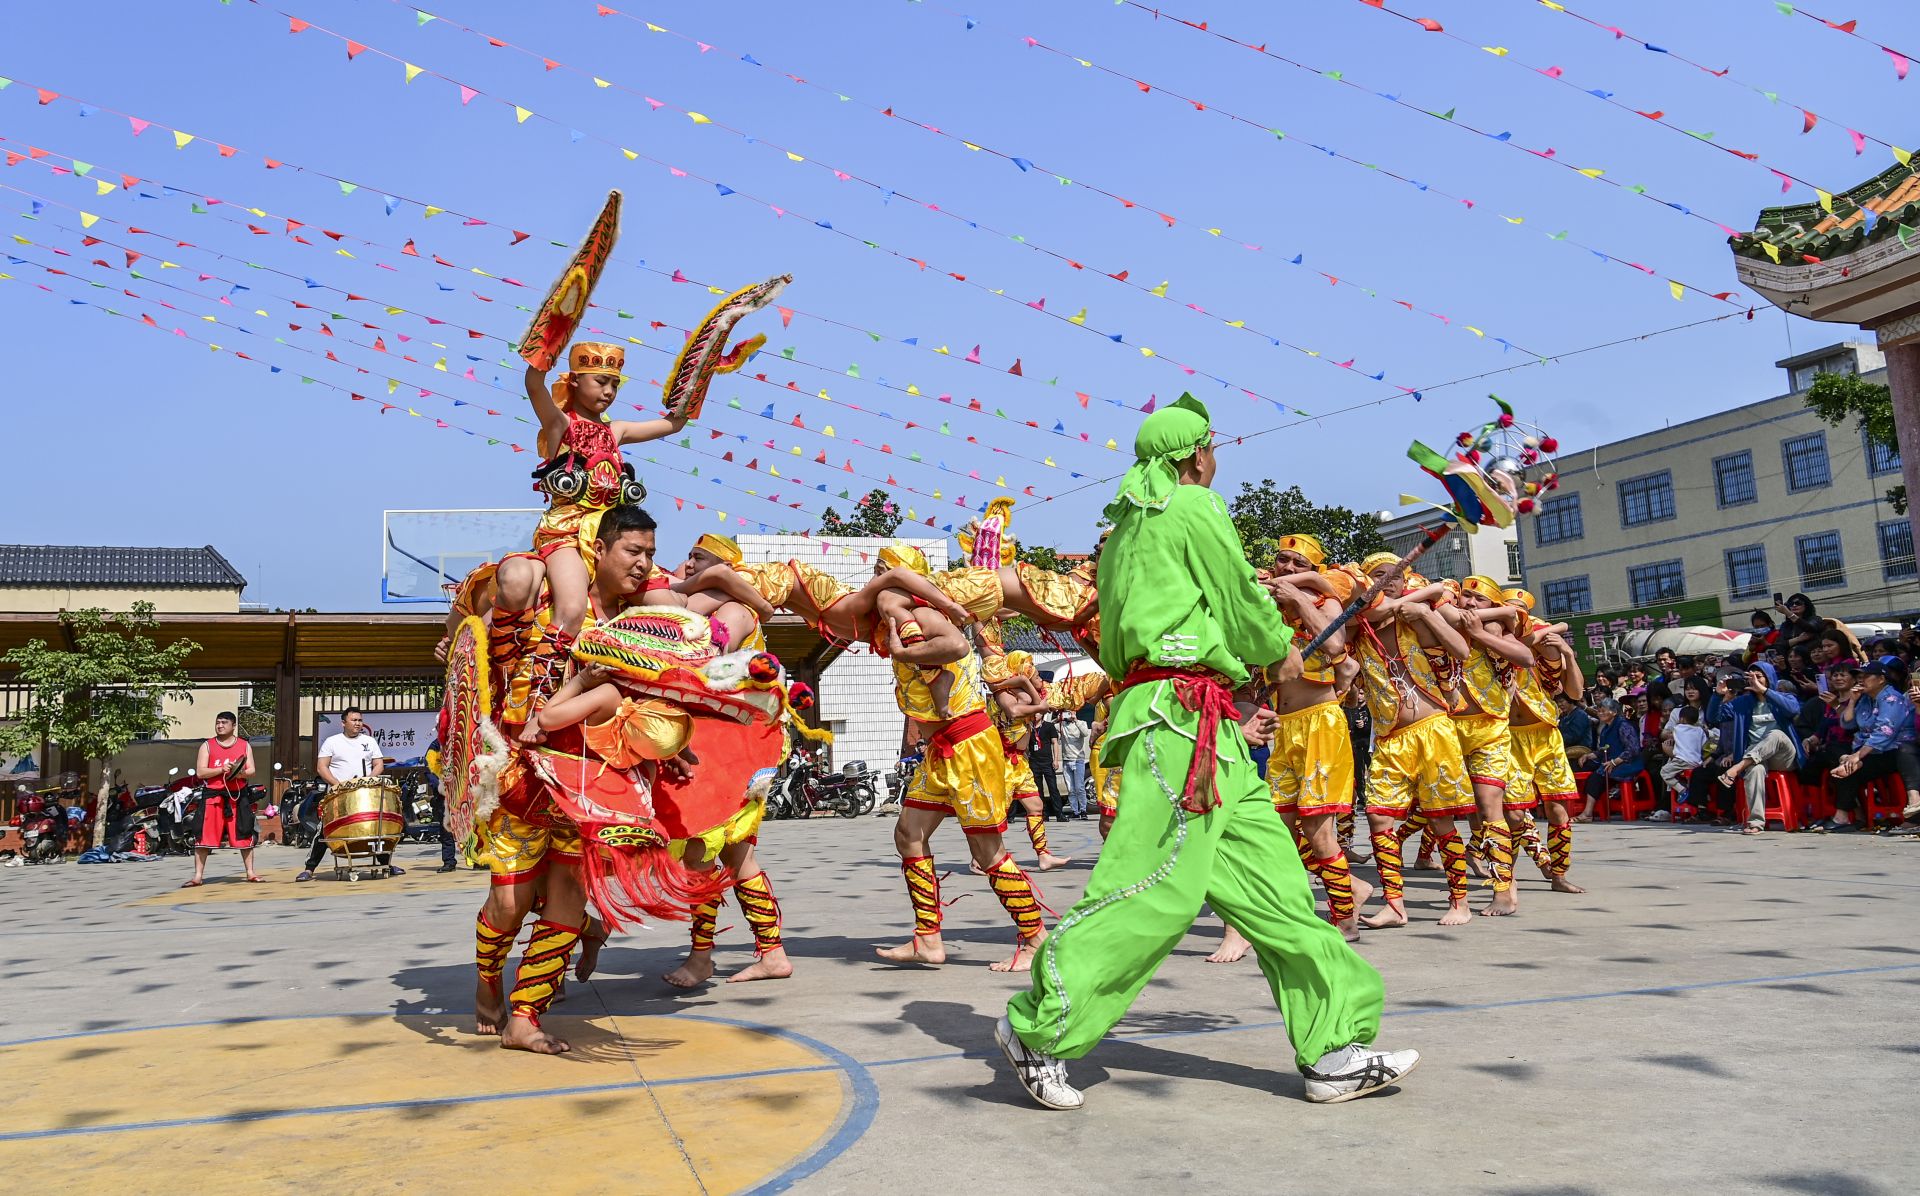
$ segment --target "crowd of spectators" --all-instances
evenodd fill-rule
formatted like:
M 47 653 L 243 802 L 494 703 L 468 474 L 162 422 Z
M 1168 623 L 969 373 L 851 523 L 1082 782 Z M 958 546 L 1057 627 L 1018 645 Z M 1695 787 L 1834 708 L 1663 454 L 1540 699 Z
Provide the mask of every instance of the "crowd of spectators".
M 1581 703 L 1559 698 L 1560 728 L 1575 769 L 1585 775 L 1585 806 L 1575 818 L 1589 821 L 1603 787 L 1649 777 L 1656 793 L 1655 820 L 1704 821 L 1756 834 L 1767 830 L 1766 796 L 1769 774 L 1791 772 L 1803 787 L 1824 788 L 1835 810 L 1804 829 L 1829 834 L 1869 829 L 1862 794 L 1869 782 L 1898 775 L 1907 795 L 1903 819 L 1891 834 L 1920 836 L 1920 680 L 1912 676 L 1920 651 L 1920 629 L 1862 644 L 1844 624 L 1820 617 L 1811 599 L 1797 593 L 1774 609 L 1754 611 L 1745 650 L 1728 656 L 1686 657 L 1662 648 L 1651 661 L 1594 673 Z

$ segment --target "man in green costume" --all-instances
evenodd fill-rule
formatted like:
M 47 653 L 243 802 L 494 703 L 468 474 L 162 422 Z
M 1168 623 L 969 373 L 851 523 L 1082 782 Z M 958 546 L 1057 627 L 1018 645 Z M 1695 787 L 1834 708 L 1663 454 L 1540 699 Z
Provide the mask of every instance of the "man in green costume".
M 1289 660 L 1291 632 L 1249 565 L 1225 504 L 1209 487 L 1216 469 L 1208 412 L 1185 394 L 1144 421 L 1134 442 L 1137 459 L 1105 513 L 1115 525 L 1102 553 L 1100 666 L 1118 682 L 1100 761 L 1122 775 L 1118 816 L 1081 900 L 1063 917 L 1033 959 L 1030 989 L 1012 999 L 995 1036 L 1031 1096 L 1045 1108 L 1078 1109 L 1084 1097 L 1067 1083 L 1065 1061 L 1087 1054 L 1122 1016 L 1206 903 L 1251 940 L 1284 1021 L 1312 1102 L 1344 1101 L 1379 1090 L 1405 1076 L 1419 1062 L 1417 1051 L 1371 1051 L 1384 1003 L 1381 978 L 1317 912 L 1297 850 L 1250 758 L 1241 720 L 1256 740 L 1271 734 L 1272 713 L 1233 698 L 1255 669 Z

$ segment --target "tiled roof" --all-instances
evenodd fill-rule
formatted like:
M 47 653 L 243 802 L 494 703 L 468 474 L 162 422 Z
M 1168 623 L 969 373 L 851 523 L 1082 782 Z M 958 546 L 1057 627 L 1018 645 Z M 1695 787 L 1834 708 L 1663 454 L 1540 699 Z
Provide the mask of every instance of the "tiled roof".
M 244 588 L 247 580 L 214 548 L 112 547 L 0 544 L 0 585 L 29 586 L 86 586 Z
M 1842 193 L 1835 193 L 1831 215 L 1817 203 L 1765 209 L 1759 215 L 1755 232 L 1732 242 L 1735 254 L 1754 259 L 1771 258 L 1762 245 L 1769 242 L 1781 251 L 1786 264 L 1802 264 L 1804 254 L 1824 261 L 1855 252 L 1869 244 L 1899 236 L 1904 225 L 1908 241 L 1920 225 L 1920 167 L 1896 164 L 1880 175 Z

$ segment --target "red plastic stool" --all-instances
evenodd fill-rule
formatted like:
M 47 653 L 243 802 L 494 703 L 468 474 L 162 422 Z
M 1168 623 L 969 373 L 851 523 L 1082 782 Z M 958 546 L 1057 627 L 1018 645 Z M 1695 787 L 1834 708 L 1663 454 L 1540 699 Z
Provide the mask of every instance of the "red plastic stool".
M 1803 797 L 1796 775 L 1785 772 L 1769 772 L 1767 777 L 1766 796 L 1764 815 L 1768 822 L 1779 821 L 1785 831 L 1798 831 L 1802 824 Z
M 1657 808 L 1657 800 L 1654 781 L 1651 775 L 1643 771 L 1629 780 L 1623 781 L 1609 787 L 1623 820 L 1629 822 L 1637 820 Z
M 1861 795 L 1862 808 L 1859 812 L 1862 826 L 1871 831 L 1880 819 L 1886 819 L 1897 823 L 1901 820 L 1906 804 L 1906 792 L 1901 779 L 1897 774 L 1874 779 L 1863 787 Z

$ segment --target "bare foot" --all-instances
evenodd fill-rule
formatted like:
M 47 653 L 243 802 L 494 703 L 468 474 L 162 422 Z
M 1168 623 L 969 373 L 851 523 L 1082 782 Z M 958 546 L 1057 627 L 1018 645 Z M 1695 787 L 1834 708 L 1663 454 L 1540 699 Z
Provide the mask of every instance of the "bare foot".
M 1415 871 L 1440 871 L 1439 867 L 1432 855 L 1422 855 L 1417 857 L 1409 869 Z
M 1043 872 L 1054 870 L 1071 862 L 1071 858 L 1059 856 L 1050 852 L 1041 854 L 1038 858 L 1038 869 Z
M 1438 924 L 1443 927 L 1459 926 L 1469 924 L 1472 919 L 1472 914 L 1464 899 L 1456 903 L 1451 903 L 1447 912 L 1443 915 Z
M 736 983 L 772 979 L 782 979 L 791 976 L 793 969 L 784 948 L 776 948 L 758 957 L 754 963 L 729 977 L 727 983 Z
M 589 981 L 597 967 L 598 956 L 602 947 L 608 939 L 604 936 L 583 936 L 580 940 L 580 954 L 575 966 L 575 978 L 582 982 Z
M 1571 894 L 1580 894 L 1587 891 L 1583 888 L 1576 885 L 1566 879 L 1564 875 L 1550 877 L 1551 889 L 1556 892 Z
M 500 979 L 489 980 L 482 978 L 477 981 L 475 999 L 475 1033 L 483 1035 L 498 1035 L 501 1031 L 500 1023 L 504 1015 L 504 997 Z
M 970 872 L 975 875 L 980 876 L 986 876 L 985 871 L 977 863 L 970 860 L 968 866 Z
M 1363 908 L 1374 892 L 1373 886 L 1357 877 L 1352 877 L 1351 882 L 1353 890 L 1355 916 L 1333 922 L 1335 926 L 1349 942 L 1358 941 L 1360 922 L 1357 912 Z
M 1496 917 L 1516 914 L 1518 910 L 1517 891 L 1510 888 L 1504 892 L 1496 891 L 1489 905 L 1480 911 L 1480 916 Z
M 710 951 L 693 950 L 679 967 L 663 976 L 663 980 L 671 986 L 682 989 L 692 989 L 704 983 L 711 978 L 714 968 Z
M 1360 919 L 1360 925 L 1369 929 L 1405 927 L 1408 921 L 1403 904 L 1398 900 L 1389 898 L 1385 907 L 1381 912 L 1370 917 Z
M 940 965 L 947 961 L 944 946 L 938 934 L 924 935 L 916 934 L 908 944 L 898 947 L 875 949 L 878 957 L 890 963 L 906 964 Z
M 1480 850 L 1469 851 L 1468 862 L 1470 874 L 1477 879 L 1490 879 L 1491 871 Z
M 1030 967 L 1035 950 L 1048 937 L 1044 928 L 1035 933 L 1032 937 L 1020 940 L 1013 955 L 1007 960 L 989 964 L 990 971 L 1002 973 L 1025 971 Z
M 501 1046 L 505 1048 L 552 1055 L 564 1054 L 570 1051 L 570 1045 L 563 1040 L 542 1030 L 535 1019 L 529 1016 L 517 1014 L 510 1018 L 501 1035 Z
M 1251 947 L 1251 943 L 1234 928 L 1228 926 L 1219 947 L 1213 953 L 1206 957 L 1205 962 L 1218 964 L 1239 962 Z

